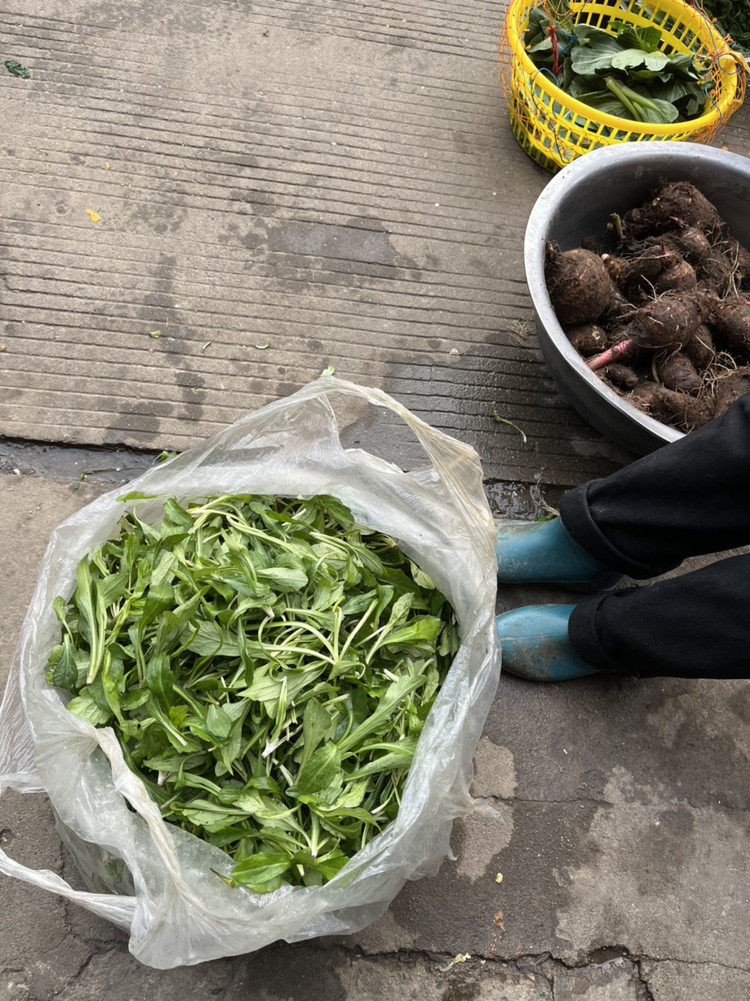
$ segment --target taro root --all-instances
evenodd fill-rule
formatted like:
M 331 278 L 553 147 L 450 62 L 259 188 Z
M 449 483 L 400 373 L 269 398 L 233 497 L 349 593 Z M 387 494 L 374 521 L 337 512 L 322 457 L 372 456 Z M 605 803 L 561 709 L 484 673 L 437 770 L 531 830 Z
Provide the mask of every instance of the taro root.
M 721 347 L 742 360 L 750 360 L 750 302 L 742 297 L 737 297 L 716 303 L 711 313 L 711 322 L 716 334 L 716 339 Z
M 705 398 L 699 399 L 684 393 L 677 392 L 653 382 L 641 382 L 630 394 L 631 403 L 655 419 L 686 433 L 696 429 L 711 420 L 714 415 L 713 405 Z
M 738 284 L 742 285 L 750 280 L 750 250 L 739 243 L 735 243 L 733 247 Z
M 698 228 L 691 226 L 686 226 L 680 229 L 670 230 L 661 237 L 651 237 L 650 240 L 659 240 L 663 246 L 678 253 L 692 264 L 698 264 L 710 251 L 711 245 L 704 233 Z
M 639 308 L 623 330 L 624 336 L 642 348 L 675 348 L 680 346 L 691 337 L 693 333 L 703 320 L 704 307 L 695 295 L 674 295 L 666 294 Z
M 582 248 L 562 251 L 555 244 L 548 244 L 545 265 L 545 278 L 550 298 L 559 322 L 564 327 L 594 322 L 603 314 L 613 298 L 612 282 L 604 263 L 598 255 Z
M 720 246 L 716 246 L 703 258 L 698 266 L 697 274 L 700 286 L 713 294 L 722 296 L 730 292 L 737 277 L 737 270 L 736 263 L 722 251 Z
M 683 344 L 683 351 L 693 364 L 697 370 L 701 371 L 708 367 L 715 359 L 716 353 L 712 335 L 708 326 L 701 324 L 696 329 L 688 340 Z
M 653 235 L 676 227 L 695 227 L 707 236 L 717 234 L 722 230 L 723 222 L 714 205 L 692 184 L 686 181 L 666 181 L 659 184 L 651 201 L 624 214 L 623 221 L 626 231 L 636 236 L 648 234 Z
M 611 286 L 612 296 L 604 311 L 599 321 L 605 325 L 614 324 L 627 318 L 632 315 L 636 307 L 623 293 L 613 281 Z
M 663 385 L 669 389 L 697 396 L 703 387 L 703 381 L 693 364 L 687 356 L 679 351 L 670 355 L 656 359 L 655 369 L 659 379 Z
M 737 400 L 750 391 L 750 367 L 743 367 L 729 373 L 716 380 L 715 391 L 715 415 L 720 416 Z
M 620 290 L 627 294 L 631 289 L 642 287 L 644 283 L 653 283 L 667 269 L 673 264 L 675 259 L 674 255 L 666 250 L 663 245 L 657 243 L 646 247 L 632 256 L 622 257 L 610 255 L 603 255 L 603 260 L 611 277 Z
M 615 362 L 604 367 L 600 370 L 600 374 L 616 387 L 625 390 L 632 390 L 639 384 L 639 375 L 629 366 Z
M 661 294 L 665 292 L 685 292 L 695 288 L 697 284 L 697 277 L 694 267 L 686 260 L 680 257 L 667 267 L 654 281 L 654 289 L 657 294 Z
M 750 251 L 733 239 L 729 238 L 717 244 L 701 263 L 699 269 L 699 278 L 701 283 L 720 296 L 734 293 L 750 279 Z
M 608 343 L 606 332 L 602 327 L 594 323 L 590 323 L 569 328 L 566 332 L 571 343 L 581 355 L 586 356 L 595 354 L 605 349 Z

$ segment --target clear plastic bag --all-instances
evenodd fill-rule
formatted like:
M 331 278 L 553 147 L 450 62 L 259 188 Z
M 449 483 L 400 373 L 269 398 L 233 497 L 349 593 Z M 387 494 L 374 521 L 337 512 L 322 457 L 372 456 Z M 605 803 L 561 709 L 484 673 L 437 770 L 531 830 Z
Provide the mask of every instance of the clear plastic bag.
M 248 416 L 198 446 L 150 470 L 128 485 L 128 490 L 185 497 L 242 492 L 304 496 L 332 493 L 348 505 L 361 523 L 390 534 L 451 601 L 459 620 L 462 644 L 422 732 L 397 818 L 323 887 L 285 887 L 262 895 L 225 885 L 211 870 L 226 870 L 224 853 L 161 819 L 159 809 L 124 762 L 117 739 L 110 728 L 96 728 L 66 710 L 59 693 L 43 680 L 49 651 L 60 633 L 52 608 L 53 598 L 73 592 L 77 561 L 114 534 L 126 504 L 118 499 L 123 489 L 107 493 L 64 522 L 53 533 L 24 626 L 0 713 L 0 788 L 48 794 L 61 836 L 72 852 L 91 892 L 77 891 L 53 872 L 21 866 L 0 850 L 0 871 L 62 895 L 130 932 L 130 952 L 148 966 L 166 968 L 251 952 L 277 940 L 293 941 L 362 929 L 385 910 L 406 881 L 434 872 L 447 854 L 453 818 L 471 809 L 472 759 L 498 683 L 500 665 L 494 623 L 496 573 L 493 524 L 483 489 L 481 467 L 473 449 L 430 427 L 381 391 L 326 377 Z M 345 448 L 339 435 L 339 409 L 364 406 L 394 415 L 411 429 L 429 461 L 411 472 L 359 448 Z

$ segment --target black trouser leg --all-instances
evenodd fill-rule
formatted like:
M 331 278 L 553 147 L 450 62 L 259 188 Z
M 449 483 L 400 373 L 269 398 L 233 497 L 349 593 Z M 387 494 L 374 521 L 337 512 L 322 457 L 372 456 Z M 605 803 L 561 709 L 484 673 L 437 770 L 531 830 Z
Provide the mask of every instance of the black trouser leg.
M 607 594 L 587 597 L 573 611 L 569 625 L 569 636 L 574 649 L 587 663 L 606 671 L 643 677 L 666 676 L 689 678 L 750 678 L 750 555 L 740 555 L 725 559 L 691 573 L 657 582 L 649 586 L 629 588 Z
M 581 546 L 605 565 L 636 579 L 652 578 L 676 567 L 687 557 L 720 552 L 750 544 L 750 394 L 745 395 L 723 415 L 693 433 L 642 458 L 605 479 L 591 481 L 565 494 L 560 503 L 561 519 L 567 530 Z
M 750 393 L 735 403 L 721 418 L 604 479 L 583 485 L 563 496 L 560 508 L 562 523 L 580 545 L 607 566 L 639 580 L 657 576 L 678 566 L 687 557 L 721 552 L 750 544 Z M 586 598 L 571 615 L 569 634 L 574 648 L 584 660 L 601 669 L 640 676 L 750 678 L 750 554 L 726 559 L 698 571 L 642 587 Z

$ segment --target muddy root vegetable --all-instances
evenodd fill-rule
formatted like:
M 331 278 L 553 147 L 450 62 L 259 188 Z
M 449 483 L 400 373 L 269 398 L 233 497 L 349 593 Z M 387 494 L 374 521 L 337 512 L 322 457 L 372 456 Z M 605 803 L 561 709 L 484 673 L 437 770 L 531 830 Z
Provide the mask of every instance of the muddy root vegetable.
M 715 416 L 720 416 L 737 400 L 750 391 L 750 367 L 744 367 L 731 372 L 717 380 L 715 387 Z
M 645 243 L 656 242 L 670 250 L 674 251 L 692 264 L 697 264 L 711 251 L 711 243 L 701 230 L 692 226 L 687 226 L 668 231 L 659 237 L 649 237 Z
M 599 255 L 581 248 L 563 251 L 553 244 L 548 244 L 545 265 L 545 278 L 550 299 L 560 324 L 564 327 L 594 322 L 600 318 L 613 298 L 612 282 L 605 266 Z
M 705 307 L 699 297 L 691 295 L 675 295 L 665 294 L 637 310 L 633 317 L 623 329 L 624 336 L 634 341 L 637 346 L 644 348 L 678 348 L 691 338 L 694 332 L 704 320 Z
M 721 246 L 716 246 L 702 260 L 697 269 L 698 284 L 714 295 L 723 296 L 733 291 L 738 277 L 736 263 L 732 258 L 722 251 Z
M 612 295 L 599 321 L 606 326 L 610 326 L 626 319 L 632 315 L 636 307 L 623 293 L 613 281 L 612 286 Z
M 678 259 L 668 266 L 656 279 L 654 283 L 654 289 L 657 294 L 668 292 L 687 292 L 697 287 L 697 277 L 696 272 L 692 265 L 685 259 Z
M 702 324 L 696 328 L 690 339 L 686 341 L 683 347 L 683 351 L 698 371 L 704 370 L 715 360 L 716 350 L 710 328 L 706 324 Z
M 675 261 L 676 257 L 661 244 L 655 243 L 630 256 L 623 256 L 603 255 L 604 262 L 611 277 L 620 290 L 627 296 L 634 290 L 656 281 Z
M 608 346 L 608 339 L 605 330 L 599 325 L 592 323 L 569 328 L 566 332 L 573 347 L 583 356 L 589 356 L 600 352 Z
M 710 319 L 716 335 L 716 339 L 719 345 L 740 360 L 750 360 L 750 300 L 741 297 L 737 297 L 719 302 L 712 311 Z
M 703 386 L 703 380 L 688 357 L 680 352 L 676 352 L 666 357 L 657 359 L 655 369 L 660 381 L 666 388 L 696 396 L 700 393 Z
M 686 181 L 665 181 L 658 186 L 651 200 L 640 207 L 632 209 L 623 216 L 623 224 L 626 231 L 636 236 L 651 235 L 678 227 L 682 228 L 694 227 L 709 237 L 722 231 L 723 222 L 715 206 L 692 184 Z
M 600 370 L 599 374 L 617 388 L 628 391 L 632 390 L 639 384 L 639 377 L 635 371 L 629 366 L 617 363 L 611 363 Z
M 636 407 L 655 419 L 685 433 L 692 431 L 711 420 L 714 414 L 713 405 L 707 400 L 694 397 L 687 394 L 676 392 L 656 383 L 642 381 L 630 395 L 630 400 Z
M 737 242 L 734 248 L 734 256 L 736 264 L 737 280 L 740 285 L 750 282 L 750 250 Z

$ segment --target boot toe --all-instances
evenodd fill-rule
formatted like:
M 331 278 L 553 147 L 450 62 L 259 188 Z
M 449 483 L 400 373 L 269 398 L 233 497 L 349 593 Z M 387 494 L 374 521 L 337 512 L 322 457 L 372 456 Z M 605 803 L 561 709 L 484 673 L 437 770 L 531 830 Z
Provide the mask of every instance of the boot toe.
M 594 592 L 612 589 L 622 580 L 622 575 L 605 567 L 579 546 L 567 532 L 559 518 L 543 522 L 509 520 L 496 522 L 496 550 L 498 566 L 498 581 L 503 584 L 552 583 L 561 585 L 578 592 Z
M 501 645 L 501 669 L 515 676 L 538 682 L 556 682 L 583 677 L 598 672 L 597 668 L 583 661 L 574 650 L 568 637 L 567 624 L 574 605 L 543 605 L 518 608 L 499 616 L 496 623 Z

